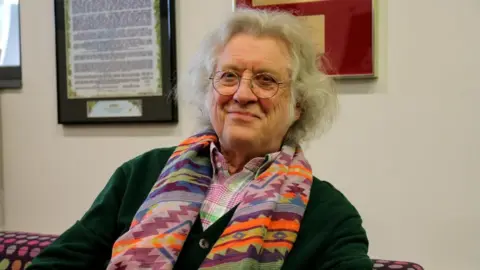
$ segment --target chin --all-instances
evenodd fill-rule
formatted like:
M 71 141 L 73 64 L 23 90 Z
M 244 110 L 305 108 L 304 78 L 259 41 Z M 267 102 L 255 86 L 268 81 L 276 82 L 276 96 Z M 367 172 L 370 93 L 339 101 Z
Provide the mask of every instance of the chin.
M 256 128 L 247 126 L 237 125 L 230 125 L 224 129 L 223 136 L 222 136 L 224 139 L 230 141 L 227 143 L 232 144 L 246 144 L 250 145 L 259 140 L 259 136 L 258 131 Z

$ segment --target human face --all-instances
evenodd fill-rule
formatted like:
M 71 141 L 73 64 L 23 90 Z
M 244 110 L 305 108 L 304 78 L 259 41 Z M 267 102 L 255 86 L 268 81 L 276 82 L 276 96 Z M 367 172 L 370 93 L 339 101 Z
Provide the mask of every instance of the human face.
M 242 77 L 238 90 L 231 95 L 221 95 L 216 91 L 212 89 L 212 96 L 210 114 L 211 123 L 218 136 L 222 147 L 238 148 L 233 151 L 251 151 L 261 155 L 279 150 L 284 137 L 292 123 L 299 118 L 300 112 L 292 103 L 289 80 L 290 57 L 287 45 L 282 41 L 269 37 L 257 37 L 245 34 L 236 34 L 227 44 L 219 55 L 215 72 L 222 71 L 232 71 Z M 272 98 L 259 98 L 252 92 L 250 80 L 257 73 L 267 73 L 281 83 L 278 91 Z

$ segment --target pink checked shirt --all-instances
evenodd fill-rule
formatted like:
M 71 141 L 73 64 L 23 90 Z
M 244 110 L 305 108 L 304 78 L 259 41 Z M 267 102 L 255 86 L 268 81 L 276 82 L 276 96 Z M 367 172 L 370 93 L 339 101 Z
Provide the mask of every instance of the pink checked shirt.
M 240 203 L 243 197 L 243 192 L 250 182 L 276 158 L 280 152 L 276 152 L 263 157 L 252 158 L 240 172 L 230 175 L 227 164 L 224 157 L 213 142 L 210 146 L 211 159 L 213 170 L 213 178 L 206 196 L 200 211 L 200 217 L 204 231 L 211 225 L 239 203 Z

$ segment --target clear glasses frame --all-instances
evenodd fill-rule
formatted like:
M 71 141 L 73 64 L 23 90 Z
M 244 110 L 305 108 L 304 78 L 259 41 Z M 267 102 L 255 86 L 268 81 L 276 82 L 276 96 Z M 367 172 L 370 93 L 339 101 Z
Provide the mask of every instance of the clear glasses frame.
M 264 99 L 272 98 L 274 96 L 278 93 L 281 86 L 286 83 L 281 82 L 277 82 L 275 78 L 267 73 L 262 73 L 254 74 L 251 78 L 247 79 L 232 71 L 217 71 L 209 78 L 212 82 L 212 85 L 214 89 L 218 94 L 226 96 L 233 95 L 237 92 L 240 86 L 242 80 L 246 80 L 250 81 L 249 86 L 253 94 L 259 98 Z M 227 78 L 224 76 L 230 76 Z M 269 80 L 265 81 L 265 78 Z

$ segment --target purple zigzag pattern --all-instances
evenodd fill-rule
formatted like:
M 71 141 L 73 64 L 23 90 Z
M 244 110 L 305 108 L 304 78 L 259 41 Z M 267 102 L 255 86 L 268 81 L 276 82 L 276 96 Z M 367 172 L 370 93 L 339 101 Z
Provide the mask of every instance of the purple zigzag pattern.
M 177 173 L 176 177 L 183 175 L 190 179 L 195 179 L 195 183 L 190 182 L 182 180 L 168 183 L 166 180 L 169 179 L 168 175 L 163 178 L 159 180 L 159 184 L 156 184 L 147 197 L 145 201 L 139 209 L 138 212 L 145 212 L 144 210 L 153 207 L 153 198 L 160 196 L 166 192 L 175 191 L 184 191 L 192 193 L 201 194 L 205 195 L 208 190 L 208 187 L 211 181 L 211 169 L 206 171 L 207 175 L 197 176 L 199 175 L 192 176 L 190 171 L 185 169 L 179 170 L 185 173 Z M 142 220 L 139 217 L 138 220 Z
M 136 225 L 141 227 L 132 232 L 132 236 L 135 238 L 141 238 L 153 235 L 157 235 L 159 229 L 166 229 L 170 227 L 170 223 L 180 224 L 184 222 L 186 218 L 190 217 L 192 213 L 198 212 L 198 207 L 191 207 L 191 205 L 186 206 L 180 206 L 180 210 L 171 210 L 167 211 L 168 217 L 155 217 L 150 221 L 143 221 Z M 138 230 L 141 228 L 140 232 Z
M 287 187 L 286 193 L 287 192 L 289 192 L 294 193 L 298 195 L 300 194 L 301 195 L 306 196 L 305 192 L 304 191 L 306 190 L 305 187 L 304 187 L 297 183 L 290 183 Z
M 250 245 L 245 252 L 238 251 L 234 249 L 227 249 L 224 255 L 216 254 L 210 259 L 207 257 L 203 262 L 201 267 L 211 267 L 220 265 L 224 263 L 231 263 L 238 262 L 244 259 L 253 259 L 261 263 L 274 262 L 279 261 L 283 261 L 286 256 L 284 253 L 286 251 L 282 251 L 275 249 L 271 250 L 263 248 L 260 254 L 259 252 L 258 254 L 256 246 Z
M 163 178 L 170 175 L 171 174 L 179 172 L 187 172 L 194 171 L 201 174 L 209 174 L 209 167 L 202 164 L 199 164 L 192 160 L 183 158 L 184 159 L 179 159 L 174 163 L 166 170 L 162 172 L 160 178 Z M 198 161 L 199 163 L 202 161 Z
M 255 182 L 248 186 L 247 190 L 244 196 L 244 202 L 247 202 L 251 204 L 255 204 L 260 203 L 264 200 L 271 198 L 275 198 L 276 194 L 282 194 L 282 187 L 285 187 L 285 192 L 291 192 L 297 194 L 299 193 L 305 196 L 308 196 L 304 191 L 308 189 L 311 183 L 302 181 L 301 183 L 297 183 L 293 182 L 289 183 L 271 183 L 269 187 L 273 187 L 266 190 L 264 185 L 260 186 L 255 185 Z M 290 201 L 295 198 L 289 198 Z
M 279 190 L 285 181 L 283 176 L 283 179 L 279 179 L 278 177 L 272 176 L 271 177 L 258 180 L 256 179 L 253 181 L 251 183 L 248 187 L 252 190 L 258 190 L 259 192 L 263 191 L 267 186 L 271 191 L 271 187 L 272 185 Z
M 274 212 L 274 214 L 272 214 L 272 210 L 268 209 L 264 210 L 262 210 L 246 214 L 242 214 L 238 216 L 237 216 L 233 219 L 232 220 L 230 224 L 235 223 L 241 222 L 245 222 L 259 217 L 262 216 L 270 217 L 271 216 L 272 221 L 281 220 L 299 220 L 302 216 L 298 214 L 293 212 Z
M 251 203 L 252 203 L 260 201 L 265 201 L 270 198 L 276 198 L 276 197 L 280 190 L 282 186 L 282 183 L 278 182 L 275 183 L 271 183 L 268 187 L 268 189 L 256 189 L 258 188 L 253 185 L 253 183 L 247 187 L 243 200 L 244 204 Z
M 151 267 L 154 263 L 156 267 L 165 265 L 167 263 L 162 261 L 158 262 L 157 260 L 159 255 L 159 251 L 155 248 L 140 248 L 136 247 L 138 248 L 131 249 L 125 252 L 125 255 L 131 255 L 135 257 L 135 263 L 138 264 L 137 268 L 142 268 Z
M 180 191 L 184 191 L 194 193 L 204 194 L 206 193 L 208 189 L 208 185 L 199 185 L 199 183 L 193 183 L 185 181 L 178 181 L 176 182 L 172 182 L 164 184 L 162 187 L 152 191 L 148 197 L 153 198 L 157 196 L 161 196 L 164 192 Z
M 142 222 L 145 218 L 145 216 L 154 206 L 159 207 L 158 205 L 159 205 L 164 201 L 160 201 L 157 203 L 153 202 L 155 201 L 147 200 L 139 209 L 134 217 L 132 224 L 133 225 L 139 222 Z M 183 205 L 179 205 L 178 207 L 188 207 L 193 211 L 198 211 L 195 209 L 199 209 L 201 205 L 201 202 L 190 202 L 187 206 Z

